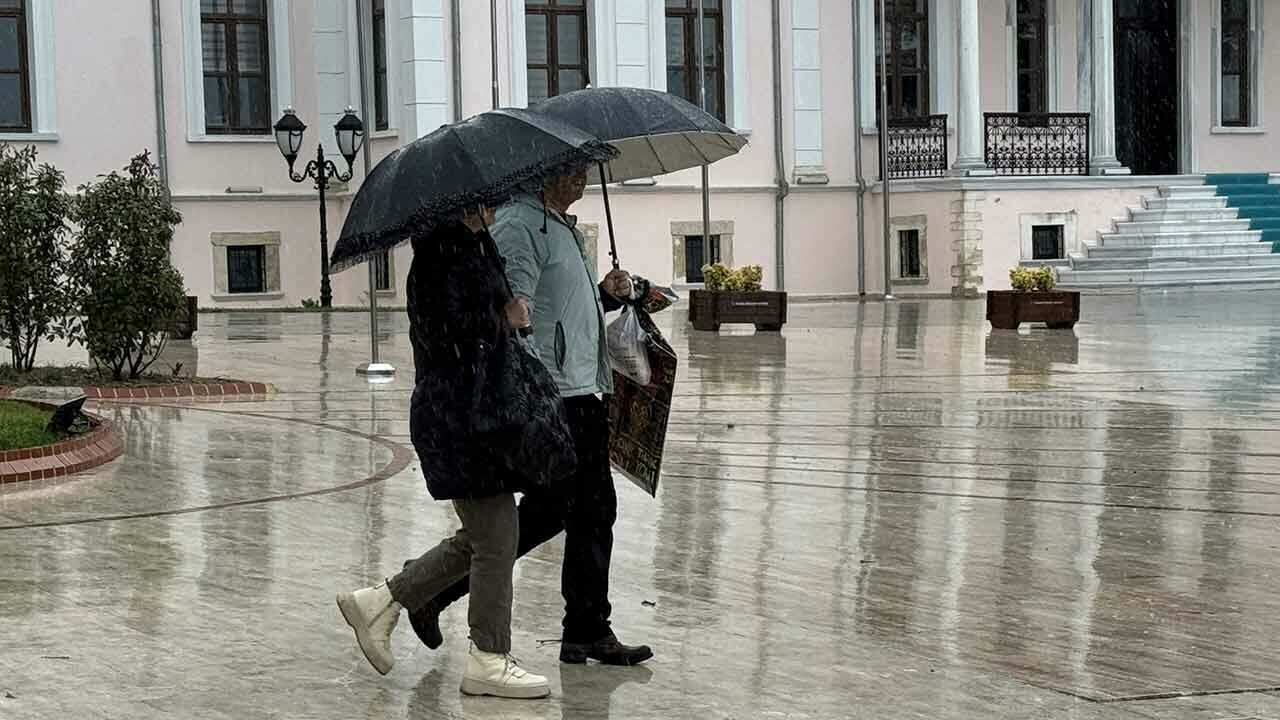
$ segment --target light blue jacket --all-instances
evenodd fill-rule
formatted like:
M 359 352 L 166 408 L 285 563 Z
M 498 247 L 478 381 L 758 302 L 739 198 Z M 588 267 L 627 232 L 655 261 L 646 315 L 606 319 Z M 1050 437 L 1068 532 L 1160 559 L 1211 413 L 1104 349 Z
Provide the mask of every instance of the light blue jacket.
M 604 309 L 599 292 L 596 269 L 587 265 L 583 235 L 553 212 L 545 211 L 541 201 L 532 195 L 522 195 L 497 211 L 491 233 L 506 262 L 506 271 L 514 293 L 530 300 L 534 338 L 542 359 L 554 378 L 563 398 L 612 392 L 612 373 L 608 363 L 604 324 Z

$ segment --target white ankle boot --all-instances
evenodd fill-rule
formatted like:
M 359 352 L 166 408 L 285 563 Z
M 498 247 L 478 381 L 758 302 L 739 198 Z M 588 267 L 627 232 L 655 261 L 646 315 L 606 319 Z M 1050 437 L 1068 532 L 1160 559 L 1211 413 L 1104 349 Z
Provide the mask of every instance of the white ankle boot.
M 355 632 L 358 643 L 366 658 L 377 671 L 384 675 L 390 672 L 395 662 L 391 650 L 390 640 L 403 606 L 393 600 L 386 582 L 376 586 L 351 592 L 341 593 L 337 596 L 337 603 L 347 623 Z
M 468 695 L 486 695 L 503 698 L 524 699 L 545 698 L 551 694 L 547 678 L 524 671 L 510 655 L 490 653 L 479 650 L 473 645 L 470 650 L 466 668 L 461 685 L 461 692 Z

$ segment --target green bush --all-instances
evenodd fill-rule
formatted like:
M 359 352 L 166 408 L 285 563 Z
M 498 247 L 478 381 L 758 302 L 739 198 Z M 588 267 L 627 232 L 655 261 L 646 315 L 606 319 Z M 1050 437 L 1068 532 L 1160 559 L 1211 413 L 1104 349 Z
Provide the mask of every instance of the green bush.
M 9 347 L 12 366 L 21 372 L 32 369 L 40 341 L 58 339 L 57 325 L 68 312 L 68 297 L 63 287 L 65 222 L 71 201 L 63 191 L 65 180 L 62 173 L 50 165 L 36 166 L 37 153 L 34 148 L 17 149 L 0 143 L 0 343 Z
M 181 222 L 181 215 L 172 208 L 168 194 L 146 152 L 133 159 L 123 173 L 113 172 L 81 187 L 71 217 L 80 229 L 71 247 L 67 275 L 77 301 L 79 320 L 69 325 L 68 338 L 85 345 L 94 364 L 110 371 L 115 379 L 136 378 L 148 370 L 165 347 L 171 321 L 181 313 L 185 303 L 183 278 L 171 264 L 169 250 L 175 226 Z
M 1045 266 L 1035 269 L 1019 266 L 1010 270 L 1011 284 L 1014 290 L 1029 292 L 1033 291 L 1046 292 L 1053 290 L 1056 285 L 1056 276 L 1052 268 Z

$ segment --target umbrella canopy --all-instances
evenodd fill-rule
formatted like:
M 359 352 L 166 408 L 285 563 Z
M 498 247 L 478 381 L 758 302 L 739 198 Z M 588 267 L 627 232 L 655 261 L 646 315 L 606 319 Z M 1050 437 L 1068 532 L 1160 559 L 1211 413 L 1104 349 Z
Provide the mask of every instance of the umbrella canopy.
M 353 199 L 330 263 L 335 272 L 357 265 L 379 253 L 403 243 L 416 233 L 428 232 L 464 208 L 501 203 L 522 186 L 559 175 L 572 166 L 597 164 L 615 158 L 618 152 L 608 144 L 578 128 L 550 117 L 513 108 L 487 112 L 462 122 L 446 126 L 391 153 L 370 172 Z
M 605 175 L 609 183 L 661 175 L 713 163 L 738 152 L 747 144 L 747 139 L 698 107 L 674 95 L 650 89 L 618 87 L 604 87 L 579 90 L 538 102 L 529 108 L 533 112 L 571 124 L 616 147 L 620 155 L 606 166 Z

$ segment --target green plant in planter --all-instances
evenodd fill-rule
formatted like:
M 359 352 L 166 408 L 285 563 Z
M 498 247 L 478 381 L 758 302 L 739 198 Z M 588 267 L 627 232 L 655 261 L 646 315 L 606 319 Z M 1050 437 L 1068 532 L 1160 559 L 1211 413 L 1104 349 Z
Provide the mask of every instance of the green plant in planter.
M 1052 268 L 1045 266 L 1035 269 L 1018 266 L 1010 270 L 1010 276 L 1011 284 L 1014 290 L 1026 292 L 1050 292 L 1056 287 L 1056 276 Z
M 759 292 L 762 288 L 763 270 L 761 266 L 754 265 L 736 269 L 731 269 L 720 263 L 703 266 L 703 273 L 706 290 L 713 292 Z
M 727 267 L 719 262 L 714 264 L 706 265 L 701 269 L 704 277 L 704 284 L 707 291 L 715 292 L 726 291 L 732 271 Z

